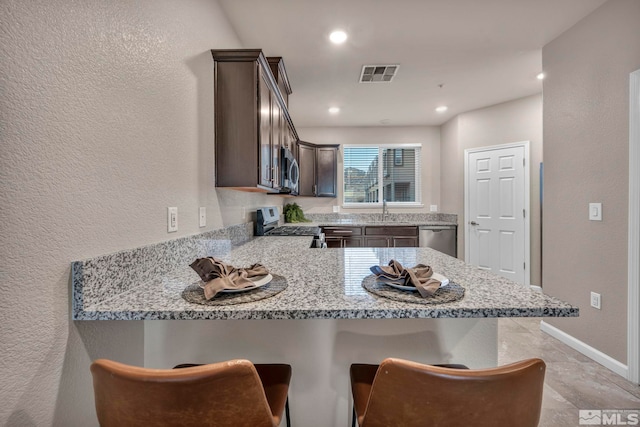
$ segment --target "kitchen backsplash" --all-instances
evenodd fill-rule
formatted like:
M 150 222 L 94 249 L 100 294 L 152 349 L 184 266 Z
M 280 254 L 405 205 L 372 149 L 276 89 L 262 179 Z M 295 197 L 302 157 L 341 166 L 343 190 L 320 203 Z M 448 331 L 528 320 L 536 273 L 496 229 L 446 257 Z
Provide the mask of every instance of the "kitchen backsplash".
M 248 222 L 194 235 L 183 237 L 154 244 L 78 261 L 72 262 L 72 278 L 74 311 L 80 307 L 85 307 L 126 291 L 135 286 L 189 264 L 199 257 L 214 256 L 218 253 L 224 253 L 232 246 L 241 244 L 252 238 L 254 233 L 254 222 Z
M 383 221 L 383 213 L 305 213 L 305 217 L 316 223 L 329 222 L 338 222 L 345 221 L 356 222 L 360 221 L 365 222 Z M 457 214 L 431 213 L 389 213 L 385 219 L 386 223 L 401 223 L 441 221 L 444 222 L 457 223 Z

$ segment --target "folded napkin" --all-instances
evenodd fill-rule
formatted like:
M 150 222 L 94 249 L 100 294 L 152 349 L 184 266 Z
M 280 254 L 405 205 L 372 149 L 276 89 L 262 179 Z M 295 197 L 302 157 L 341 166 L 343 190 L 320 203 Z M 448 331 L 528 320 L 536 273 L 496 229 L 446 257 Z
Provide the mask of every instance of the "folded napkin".
M 407 286 L 415 286 L 423 298 L 431 297 L 440 287 L 442 283 L 438 280 L 432 278 L 433 273 L 433 269 L 429 266 L 422 264 L 418 264 L 411 268 L 405 268 L 397 260 L 391 260 L 387 266 L 373 266 L 369 268 L 381 281 L 385 281 L 397 284 L 403 284 Z
M 236 268 L 214 257 L 197 258 L 190 266 L 201 278 L 205 282 L 204 289 L 205 298 L 208 300 L 212 299 L 219 291 L 226 289 L 240 289 L 254 286 L 253 282 L 249 279 L 253 277 L 262 276 L 269 274 L 268 270 L 262 265 L 257 263 L 248 268 Z

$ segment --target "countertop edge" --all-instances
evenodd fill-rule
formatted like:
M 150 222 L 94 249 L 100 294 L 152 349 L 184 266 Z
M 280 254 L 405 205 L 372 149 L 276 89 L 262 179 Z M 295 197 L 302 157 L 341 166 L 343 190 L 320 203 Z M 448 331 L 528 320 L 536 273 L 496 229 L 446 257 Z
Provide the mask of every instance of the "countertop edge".
M 342 319 L 409 319 L 466 318 L 497 318 L 520 317 L 579 317 L 579 310 L 576 306 L 567 308 L 507 309 L 443 309 L 365 310 L 304 310 L 233 311 L 205 311 L 197 310 L 175 311 L 125 311 L 121 312 L 111 311 L 100 312 L 94 311 L 84 311 L 74 314 L 73 321 L 98 320 L 259 320 L 271 320 Z

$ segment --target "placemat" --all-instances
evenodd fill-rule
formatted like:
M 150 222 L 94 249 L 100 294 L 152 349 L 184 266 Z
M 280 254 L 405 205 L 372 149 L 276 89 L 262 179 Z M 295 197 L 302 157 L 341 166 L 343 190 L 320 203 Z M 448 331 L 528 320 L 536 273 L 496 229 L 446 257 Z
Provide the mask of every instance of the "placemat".
M 363 279 L 362 286 L 368 291 L 382 297 L 397 301 L 424 304 L 439 304 L 457 301 L 464 297 L 465 289 L 457 283 L 451 282 L 446 286 L 439 288 L 432 297 L 422 298 L 418 291 L 406 291 L 394 288 L 376 280 L 378 276 L 371 274 Z
M 218 293 L 215 297 L 207 301 L 204 295 L 204 290 L 200 287 L 201 281 L 193 283 L 186 287 L 182 293 L 182 296 L 187 302 L 210 306 L 220 306 L 247 303 L 257 301 L 271 297 L 283 291 L 288 287 L 288 283 L 285 277 L 273 274 L 273 279 L 269 283 L 261 287 L 243 292 L 233 293 Z

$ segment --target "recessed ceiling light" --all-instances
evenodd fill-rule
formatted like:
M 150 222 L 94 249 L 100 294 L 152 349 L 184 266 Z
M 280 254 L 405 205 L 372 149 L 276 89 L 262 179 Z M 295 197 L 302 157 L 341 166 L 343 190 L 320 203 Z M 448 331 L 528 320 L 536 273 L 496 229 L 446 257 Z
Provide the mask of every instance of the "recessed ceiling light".
M 536 75 L 538 76 L 536 76 L 538 80 L 543 80 L 545 78 L 545 74 L 542 72 L 538 74 Z
M 347 38 L 347 34 L 343 31 L 340 30 L 336 30 L 331 33 L 329 37 L 331 42 L 335 44 L 340 44 L 345 42 Z
M 340 112 L 340 108 L 338 107 L 330 107 L 328 110 L 330 114 L 338 114 Z
M 440 113 L 442 113 L 448 110 L 448 107 L 446 106 L 440 106 L 435 109 L 435 110 Z

